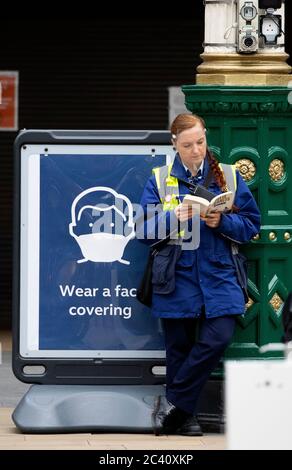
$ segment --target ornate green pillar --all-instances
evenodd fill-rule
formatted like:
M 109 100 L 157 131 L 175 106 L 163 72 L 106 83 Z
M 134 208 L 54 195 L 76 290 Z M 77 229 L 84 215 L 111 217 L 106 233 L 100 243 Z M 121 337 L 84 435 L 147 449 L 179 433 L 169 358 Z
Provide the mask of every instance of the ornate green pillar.
M 260 345 L 281 341 L 282 332 L 281 315 L 283 303 L 292 287 L 292 189 L 287 180 L 291 173 L 292 139 L 292 91 L 289 96 L 289 84 L 292 88 L 291 68 L 286 62 L 288 56 L 284 49 L 285 13 L 285 3 L 274 2 L 275 9 L 266 9 L 266 2 L 237 0 L 205 0 L 205 37 L 202 63 L 198 66 L 195 85 L 186 85 L 182 87 L 185 97 L 185 103 L 188 110 L 203 117 L 209 130 L 208 141 L 214 152 L 222 162 L 235 163 L 254 195 L 261 210 L 262 222 L 260 234 L 244 248 L 249 260 L 249 301 L 246 307 L 245 318 L 239 319 L 233 342 L 225 355 L 235 358 L 263 358 L 259 351 Z M 268 31 L 275 31 L 279 17 L 282 21 L 279 33 L 274 42 L 262 26 L 264 20 Z M 245 33 L 252 50 L 242 48 Z M 245 18 L 244 10 L 247 5 L 249 17 Z M 251 19 L 251 5 L 255 14 Z M 275 356 L 274 352 L 264 357 Z
M 292 170 L 292 106 L 289 102 L 289 89 L 285 87 L 269 87 L 265 86 L 253 87 L 189 85 L 182 87 L 185 96 L 187 108 L 193 113 L 203 116 L 207 123 L 209 144 L 220 161 L 236 165 L 252 191 L 261 209 L 262 223 L 260 234 L 245 249 L 249 262 L 249 298 L 245 318 L 239 320 L 234 340 L 227 352 L 227 356 L 237 358 L 260 358 L 258 350 L 261 345 L 272 342 L 280 342 L 282 333 L 281 316 L 282 305 L 288 293 L 292 288 L 292 187 L 288 183 L 288 177 Z

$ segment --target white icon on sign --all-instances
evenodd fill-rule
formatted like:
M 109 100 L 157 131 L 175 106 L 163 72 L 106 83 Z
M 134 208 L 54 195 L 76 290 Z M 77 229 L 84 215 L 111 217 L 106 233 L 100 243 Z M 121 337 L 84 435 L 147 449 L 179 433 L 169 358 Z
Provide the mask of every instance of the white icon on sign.
M 124 251 L 129 241 L 135 237 L 133 214 L 133 207 L 129 199 L 124 195 L 118 193 L 111 188 L 102 186 L 87 189 L 78 195 L 74 200 L 71 207 L 71 222 L 69 225 L 69 233 L 77 242 L 84 258 L 77 261 L 81 263 L 89 261 L 94 262 L 112 262 L 117 261 L 128 265 L 131 263 L 123 259 Z

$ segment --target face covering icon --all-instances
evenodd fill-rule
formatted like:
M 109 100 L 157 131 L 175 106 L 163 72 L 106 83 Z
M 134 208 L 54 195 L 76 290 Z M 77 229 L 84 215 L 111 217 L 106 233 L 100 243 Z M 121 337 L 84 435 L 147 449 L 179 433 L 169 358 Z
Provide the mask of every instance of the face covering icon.
M 77 242 L 84 258 L 77 261 L 81 263 L 89 261 L 94 262 L 113 262 L 117 261 L 129 265 L 129 261 L 122 259 L 126 247 L 130 240 L 135 237 L 133 217 L 133 208 L 131 202 L 125 195 L 119 194 L 111 188 L 105 187 L 94 187 L 86 190 L 79 194 L 74 200 L 71 207 L 71 222 L 69 225 L 69 233 Z

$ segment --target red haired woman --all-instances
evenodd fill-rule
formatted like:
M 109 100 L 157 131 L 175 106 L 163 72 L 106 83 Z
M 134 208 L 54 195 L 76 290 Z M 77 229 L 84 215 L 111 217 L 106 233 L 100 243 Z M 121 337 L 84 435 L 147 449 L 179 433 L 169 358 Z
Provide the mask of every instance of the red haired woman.
M 200 393 L 211 373 L 217 366 L 234 333 L 236 318 L 245 313 L 245 302 L 242 289 L 239 284 L 231 253 L 231 242 L 248 243 L 260 230 L 260 214 L 256 203 L 247 185 L 233 165 L 220 165 L 207 146 L 205 123 L 201 117 L 187 114 L 180 114 L 174 120 L 171 126 L 171 139 L 177 153 L 172 164 L 155 170 L 145 187 L 141 202 L 145 216 L 143 230 L 153 238 L 143 240 L 150 245 L 154 239 L 159 240 L 159 225 L 163 222 L 168 234 L 177 221 L 181 228 L 191 230 L 190 224 L 199 232 L 200 242 L 191 250 L 184 245 L 175 264 L 174 275 L 175 281 L 171 290 L 165 289 L 165 279 L 155 275 L 155 270 L 160 269 L 165 260 L 165 254 L 155 260 L 153 275 L 154 280 L 152 304 L 152 314 L 162 320 L 165 336 L 167 374 L 166 387 L 166 395 L 170 408 L 163 418 L 160 433 L 171 434 L 200 435 L 201 430 L 196 418 L 197 404 Z M 235 193 L 233 210 L 226 213 L 212 213 L 207 217 L 194 216 L 192 209 L 182 203 L 183 196 L 189 192 L 189 183 L 191 179 L 194 184 L 207 187 L 208 191 L 215 195 L 231 190 Z M 160 208 L 158 215 L 152 215 L 146 208 L 155 205 Z

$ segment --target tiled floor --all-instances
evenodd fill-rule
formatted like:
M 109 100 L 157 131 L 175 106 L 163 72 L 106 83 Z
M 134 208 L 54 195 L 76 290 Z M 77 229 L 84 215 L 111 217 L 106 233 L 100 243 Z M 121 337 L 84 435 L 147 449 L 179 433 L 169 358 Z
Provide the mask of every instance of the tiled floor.
M 222 450 L 226 448 L 226 439 L 224 435 L 218 434 L 207 434 L 201 437 L 167 436 L 155 436 L 151 434 L 92 434 L 88 433 L 64 434 L 40 434 L 36 435 L 28 434 L 22 434 L 15 426 L 11 418 L 13 410 L 30 386 L 19 382 L 14 376 L 11 369 L 11 338 L 9 332 L 0 332 L 0 340 L 2 344 L 3 362 L 0 367 L 0 450 L 11 450 L 22 449 L 31 450 L 35 449 L 62 450 L 136 450 Z

